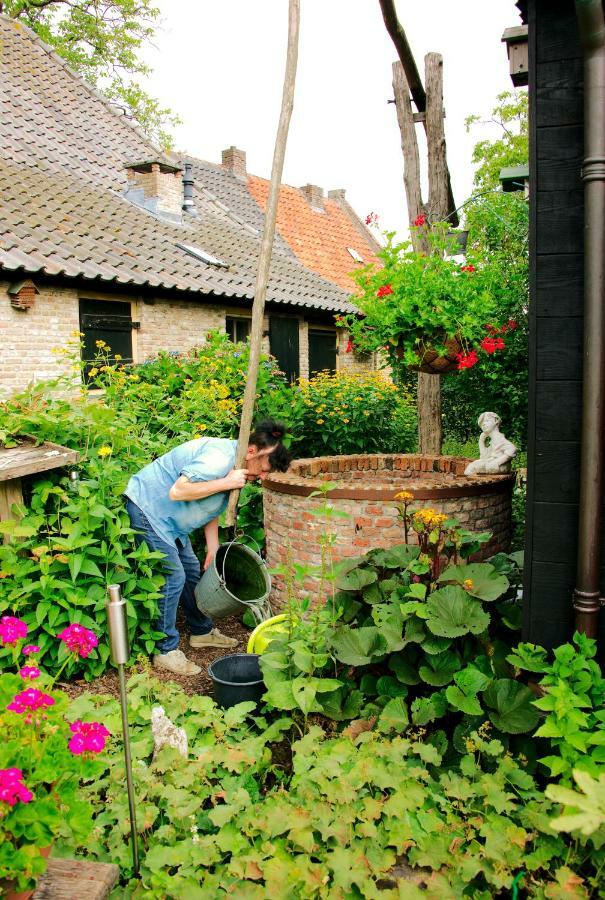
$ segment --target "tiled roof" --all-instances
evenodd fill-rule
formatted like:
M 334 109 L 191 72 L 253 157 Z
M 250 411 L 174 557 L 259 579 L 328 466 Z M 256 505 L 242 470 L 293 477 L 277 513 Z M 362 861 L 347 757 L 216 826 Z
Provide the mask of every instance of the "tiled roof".
M 196 218 L 185 217 L 183 224 L 166 222 L 124 198 L 127 162 L 158 157 L 158 149 L 122 114 L 70 70 L 31 30 L 0 14 L 0 268 L 10 271 L 58 275 L 252 300 L 264 216 L 244 185 L 220 166 L 194 160 Z M 347 291 L 301 264 L 280 236 L 276 237 L 267 302 L 342 312 L 352 310 Z M 229 264 L 226 269 L 208 265 L 177 248 L 177 242 L 196 246 Z
M 376 253 L 379 247 L 344 200 L 323 198 L 323 211 L 312 207 L 300 189 L 283 185 L 280 189 L 277 217 L 277 226 L 282 236 L 302 263 L 324 277 L 332 280 L 350 293 L 355 290 L 355 283 L 352 279 L 350 273 L 364 264 L 379 262 Z M 266 180 L 253 176 L 248 177 L 249 190 L 264 211 L 266 205 L 270 183 Z M 356 262 L 349 252 L 349 247 L 358 253 L 364 263 Z

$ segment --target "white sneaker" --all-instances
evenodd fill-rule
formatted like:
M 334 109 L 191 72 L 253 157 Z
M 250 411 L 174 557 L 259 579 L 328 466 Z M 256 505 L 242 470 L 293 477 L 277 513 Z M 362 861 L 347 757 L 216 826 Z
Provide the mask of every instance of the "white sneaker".
M 188 659 L 181 650 L 176 649 L 166 653 L 153 656 L 153 665 L 155 668 L 168 670 L 174 674 L 183 675 L 194 675 L 198 674 L 202 671 L 200 667 Z

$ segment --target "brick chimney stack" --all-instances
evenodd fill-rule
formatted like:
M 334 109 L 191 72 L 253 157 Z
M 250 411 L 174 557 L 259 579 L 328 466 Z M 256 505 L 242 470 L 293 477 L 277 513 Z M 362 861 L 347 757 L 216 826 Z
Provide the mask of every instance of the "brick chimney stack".
M 333 189 L 328 191 L 328 198 L 334 200 L 344 200 L 346 199 L 345 195 L 346 193 L 345 189 Z
M 308 184 L 300 188 L 307 201 L 313 209 L 320 211 L 324 211 L 324 192 L 322 188 L 316 185 Z
M 182 171 L 181 167 L 159 159 L 152 159 L 126 165 L 128 181 L 126 196 L 132 202 L 170 220 L 180 221 L 183 203 L 183 188 L 181 175 Z
M 244 179 L 247 177 L 246 162 L 246 152 L 234 146 L 232 146 L 222 151 L 222 166 L 232 172 L 236 177 Z

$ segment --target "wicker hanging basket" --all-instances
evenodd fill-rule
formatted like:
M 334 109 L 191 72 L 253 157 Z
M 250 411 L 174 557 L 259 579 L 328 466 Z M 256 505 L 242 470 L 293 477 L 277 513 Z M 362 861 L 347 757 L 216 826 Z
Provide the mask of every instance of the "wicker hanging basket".
M 458 371 L 458 364 L 457 355 L 463 351 L 463 347 L 458 335 L 456 336 L 445 336 L 441 339 L 428 341 L 422 340 L 417 351 L 418 363 L 407 367 L 412 370 L 429 374 L 442 375 Z M 434 347 L 437 342 L 441 348 L 445 347 L 447 355 L 440 355 Z M 398 358 L 402 359 L 404 354 L 403 348 L 399 347 L 395 350 Z

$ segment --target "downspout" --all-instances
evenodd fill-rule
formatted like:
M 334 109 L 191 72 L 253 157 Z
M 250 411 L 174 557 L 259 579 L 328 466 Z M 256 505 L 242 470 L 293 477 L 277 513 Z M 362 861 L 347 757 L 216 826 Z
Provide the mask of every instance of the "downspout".
M 576 629 L 593 638 L 597 637 L 598 614 L 601 605 L 600 578 L 601 515 L 603 491 L 603 456 L 605 385 L 605 68 L 605 22 L 602 0 L 575 0 L 575 4 L 584 61 L 584 158 L 582 172 L 584 187 L 584 336 L 583 359 L 583 409 L 582 418 L 577 573 L 573 601 Z

